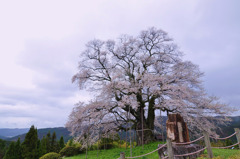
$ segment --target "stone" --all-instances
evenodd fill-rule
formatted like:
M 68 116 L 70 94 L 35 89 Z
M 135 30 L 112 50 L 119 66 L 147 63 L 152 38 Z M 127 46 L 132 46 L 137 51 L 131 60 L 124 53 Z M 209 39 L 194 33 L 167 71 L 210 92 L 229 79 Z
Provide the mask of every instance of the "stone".
M 189 133 L 188 130 L 187 125 L 184 121 L 181 115 L 179 114 L 169 114 L 168 117 L 168 119 L 166 123 L 167 133 L 167 137 L 173 141 L 171 142 L 182 143 L 188 142 L 190 141 L 189 137 Z

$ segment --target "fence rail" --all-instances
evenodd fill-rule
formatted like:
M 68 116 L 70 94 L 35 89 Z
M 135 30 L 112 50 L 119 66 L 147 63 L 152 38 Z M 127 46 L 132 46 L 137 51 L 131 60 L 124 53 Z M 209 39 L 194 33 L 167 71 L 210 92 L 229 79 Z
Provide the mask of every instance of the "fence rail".
M 159 150 L 164 147 L 166 147 L 166 144 L 163 145 L 155 150 L 143 155 L 131 157 L 125 157 L 128 158 L 137 158 L 146 156 L 155 152 Z
M 231 135 L 224 138 L 218 138 L 211 136 L 209 137 L 217 140 L 224 140 L 230 138 L 238 133 L 236 132 Z
M 173 144 L 178 145 L 185 145 L 189 144 L 194 143 L 197 141 L 202 140 L 200 139 L 204 138 L 204 136 L 202 136 L 197 139 L 189 142 L 181 143 L 174 143 L 173 141 Z
M 204 148 L 199 150 L 195 152 L 185 154 L 179 155 L 174 155 L 175 157 L 179 157 L 190 156 L 201 152 L 205 150 L 206 148 L 205 146 Z
M 211 147 L 214 148 L 221 149 L 225 149 L 233 147 L 240 144 L 239 142 L 237 143 L 229 146 L 223 147 Z

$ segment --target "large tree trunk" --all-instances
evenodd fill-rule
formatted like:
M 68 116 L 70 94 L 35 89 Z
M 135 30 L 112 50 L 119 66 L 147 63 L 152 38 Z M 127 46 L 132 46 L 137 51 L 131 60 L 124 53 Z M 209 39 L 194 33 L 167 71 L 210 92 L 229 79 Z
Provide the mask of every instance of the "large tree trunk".
M 138 145 L 145 144 L 154 141 L 154 132 L 153 134 L 154 129 L 155 111 L 154 113 L 155 98 L 154 96 L 150 98 L 149 102 L 148 103 L 148 115 L 146 119 L 144 109 L 145 105 L 146 106 L 143 100 L 142 95 L 143 94 L 139 93 L 137 95 L 137 99 L 139 103 L 140 104 L 138 109 L 136 113 L 138 115 L 134 116 L 136 117 L 136 123 L 137 137 Z M 141 90 L 139 91 L 140 93 L 141 91 Z
M 154 141 L 154 132 L 153 134 L 154 128 L 154 118 L 155 120 L 154 109 L 153 111 L 153 115 L 151 111 L 151 115 L 148 114 L 148 118 L 146 119 L 144 115 L 143 116 L 144 112 L 143 108 L 140 108 L 138 111 L 138 115 L 136 127 L 137 131 L 137 144 L 140 145 L 149 143 L 153 141 Z
M 146 124 L 145 122 L 143 132 L 142 129 L 142 124 L 140 123 L 138 123 L 137 130 L 137 144 L 140 145 L 149 143 L 153 141 L 154 141 L 154 135 L 153 130 L 149 129 Z

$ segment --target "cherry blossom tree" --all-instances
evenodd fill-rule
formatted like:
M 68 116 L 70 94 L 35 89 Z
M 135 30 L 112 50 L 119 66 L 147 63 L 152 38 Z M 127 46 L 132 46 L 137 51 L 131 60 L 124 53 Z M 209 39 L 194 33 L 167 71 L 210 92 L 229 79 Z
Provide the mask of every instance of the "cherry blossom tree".
M 103 133 L 112 132 L 116 132 L 122 129 L 131 128 L 137 130 L 143 129 L 154 130 L 154 123 L 156 111 L 159 110 L 169 113 L 180 113 L 189 124 L 198 128 L 210 131 L 214 126 L 211 121 L 213 116 L 224 116 L 232 111 L 227 105 L 220 103 L 216 97 L 208 96 L 203 88 L 201 78 L 203 75 L 198 66 L 189 61 L 182 60 L 183 55 L 177 46 L 165 31 L 152 28 L 143 31 L 136 37 L 126 35 L 122 36 L 116 40 L 109 40 L 105 41 L 99 40 L 93 40 L 87 43 L 86 49 L 81 55 L 81 59 L 79 62 L 79 69 L 78 73 L 74 75 L 72 80 L 78 84 L 79 88 L 94 92 L 95 96 L 93 100 L 88 103 L 78 103 L 73 110 L 66 125 L 71 130 L 73 134 L 78 135 L 79 139 L 83 138 L 86 133 L 90 139 L 97 138 L 99 130 Z M 144 143 L 154 140 L 153 131 L 144 131 Z M 137 131 L 137 135 L 140 143 L 142 135 L 142 131 Z

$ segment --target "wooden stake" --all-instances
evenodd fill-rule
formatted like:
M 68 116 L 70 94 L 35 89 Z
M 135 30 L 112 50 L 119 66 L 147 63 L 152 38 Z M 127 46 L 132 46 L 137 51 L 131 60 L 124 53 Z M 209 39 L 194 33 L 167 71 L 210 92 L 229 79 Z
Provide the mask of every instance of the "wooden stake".
M 213 158 L 213 153 L 212 152 L 210 140 L 208 132 L 204 131 L 203 133 L 204 137 L 205 144 L 206 148 L 207 146 L 208 158 Z
M 171 139 L 167 138 L 166 141 L 167 139 L 167 147 L 168 155 L 168 159 L 174 159 L 173 151 Z
M 162 114 L 161 113 L 162 111 L 160 109 L 160 120 L 161 130 L 162 140 L 164 143 L 164 137 L 163 130 L 164 132 L 163 121 Z
M 240 148 L 240 132 L 239 128 L 234 128 L 234 129 L 237 134 L 236 135 L 237 141 L 239 144 L 238 143 L 239 146 L 239 150 Z
M 120 159 L 125 159 L 125 154 L 126 153 L 122 152 L 120 154 Z
M 143 128 L 144 130 L 143 121 L 143 115 L 144 115 L 143 112 L 143 107 L 141 110 L 141 114 L 142 114 L 141 116 L 142 120 L 141 118 L 142 124 L 142 149 L 144 149 L 144 142 L 143 144 L 144 140 L 144 132 Z
M 132 148 L 131 135 L 132 137 L 131 128 L 131 122 L 129 126 L 130 126 L 129 139 L 130 137 L 130 157 L 132 157 Z M 130 106 L 129 106 L 128 119 L 128 123 L 129 125 L 130 113 Z
M 126 136 L 125 140 L 126 144 L 125 149 L 127 149 L 127 127 L 126 130 Z
M 97 149 L 97 159 L 99 156 L 99 149 L 100 137 L 100 128 L 98 134 Z

